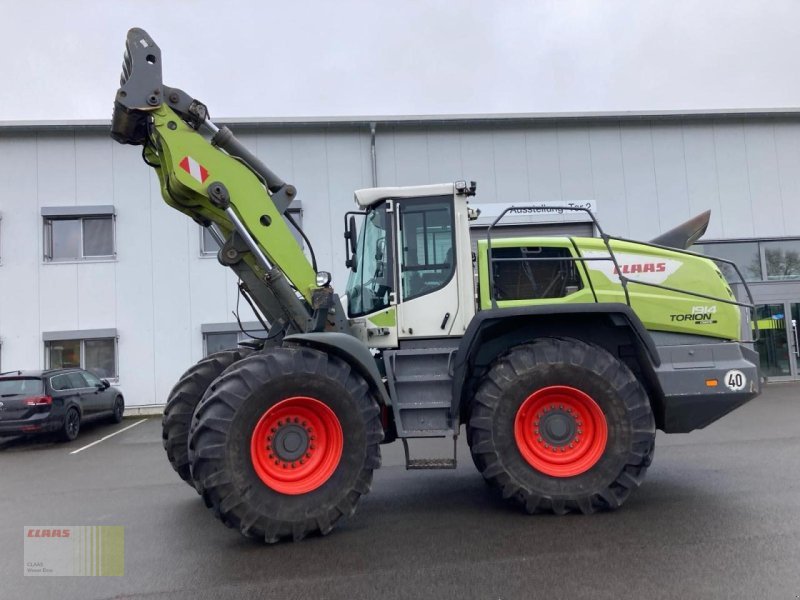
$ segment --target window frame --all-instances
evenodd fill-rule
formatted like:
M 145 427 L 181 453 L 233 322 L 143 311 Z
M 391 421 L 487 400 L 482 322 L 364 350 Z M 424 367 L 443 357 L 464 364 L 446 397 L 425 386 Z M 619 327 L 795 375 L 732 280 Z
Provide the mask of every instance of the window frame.
M 111 340 L 113 344 L 114 366 L 114 375 L 102 377 L 93 373 L 99 379 L 107 379 L 115 382 L 119 382 L 119 346 L 117 336 L 90 336 L 85 337 L 62 337 L 44 340 L 44 359 L 45 369 L 58 368 L 78 370 L 91 372 L 86 366 L 86 354 L 85 343 L 88 341 L 106 341 Z M 51 363 L 51 357 L 50 346 L 55 343 L 64 342 L 79 342 L 79 367 L 53 367 Z
M 66 212 L 62 214 L 42 214 L 43 238 L 43 263 L 48 264 L 62 264 L 96 262 L 112 262 L 117 260 L 116 215 L 112 213 L 102 213 L 70 214 Z M 79 249 L 81 256 L 61 259 L 53 257 L 53 228 L 51 224 L 55 221 L 78 221 L 80 225 L 80 232 Z M 112 253 L 105 255 L 85 255 L 85 220 L 110 219 Z
M 201 325 L 202 345 L 202 352 L 204 358 L 209 356 L 207 340 L 209 335 L 224 335 L 237 334 L 237 344 L 243 341 L 252 340 L 257 341 L 257 338 L 253 337 L 242 331 L 237 323 L 209 323 Z M 256 321 L 251 322 L 242 322 L 242 328 L 245 331 L 263 331 L 263 325 Z M 233 350 L 236 348 L 231 348 L 227 350 Z
M 746 238 L 699 240 L 688 249 L 696 253 L 695 246 L 701 246 L 706 247 L 715 245 L 755 244 L 757 248 L 760 269 L 761 273 L 760 278 L 750 280 L 745 279 L 746 283 L 751 284 L 796 282 L 800 280 L 800 275 L 795 278 L 770 279 L 768 274 L 767 263 L 764 244 L 779 242 L 792 242 L 796 243 L 800 253 L 800 237 L 768 237 L 764 238 Z M 713 252 L 708 254 L 697 252 L 712 260 L 715 255 Z M 731 281 L 730 284 L 741 284 L 741 281 Z M 737 265 L 742 271 L 742 265 Z
M 435 195 L 395 199 L 395 203 L 399 208 L 397 220 L 397 227 L 398 235 L 397 243 L 396 293 L 398 293 L 398 301 L 402 303 L 416 299 L 444 289 L 455 277 L 457 270 L 457 239 L 455 225 L 455 208 L 452 195 Z M 414 295 L 404 296 L 405 291 L 402 284 L 403 270 L 403 250 L 402 246 L 404 242 L 403 231 L 403 221 L 406 207 L 436 201 L 442 202 L 448 205 L 450 213 L 450 235 L 452 242 L 451 246 L 453 259 L 448 278 L 436 287 Z M 425 242 L 427 251 L 427 238 Z

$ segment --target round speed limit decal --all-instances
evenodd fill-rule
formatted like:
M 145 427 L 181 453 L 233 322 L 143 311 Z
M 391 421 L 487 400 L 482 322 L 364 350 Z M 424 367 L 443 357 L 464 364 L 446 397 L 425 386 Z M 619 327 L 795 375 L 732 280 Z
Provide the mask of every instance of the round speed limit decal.
M 724 383 L 727 388 L 732 391 L 743 391 L 747 382 L 745 375 L 739 370 L 730 370 L 725 374 Z

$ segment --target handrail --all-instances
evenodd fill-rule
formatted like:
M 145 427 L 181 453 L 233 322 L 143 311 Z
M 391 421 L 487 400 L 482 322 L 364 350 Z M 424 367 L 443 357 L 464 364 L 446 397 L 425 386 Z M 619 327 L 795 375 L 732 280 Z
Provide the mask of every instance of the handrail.
M 490 296 L 492 304 L 492 308 L 498 308 L 493 292 L 493 272 L 492 263 L 493 259 L 491 235 L 492 230 L 508 212 L 519 209 L 524 208 L 539 210 L 544 209 L 567 210 L 579 212 L 585 212 L 589 217 L 608 250 L 610 258 L 620 276 L 620 281 L 624 292 L 626 304 L 631 308 L 630 296 L 627 287 L 628 279 L 622 275 L 620 266 L 609 243 L 610 236 L 604 232 L 598 221 L 590 209 L 583 207 L 565 207 L 548 205 L 532 206 L 522 206 L 512 205 L 501 212 L 491 225 L 487 228 L 488 258 L 490 290 Z
M 751 313 L 750 321 L 755 324 L 754 342 L 760 338 L 757 322 L 754 318 L 755 302 L 749 287 L 737 265 L 731 260 L 697 253 L 684 249 L 680 249 L 606 234 L 591 210 L 584 207 L 544 205 L 513 205 L 503 210 L 487 229 L 487 245 L 490 297 L 493 308 L 498 308 L 495 291 L 493 261 L 509 261 L 564 260 L 578 262 L 597 260 L 609 260 L 613 263 L 625 296 L 625 303 L 631 308 L 630 294 L 628 288 L 629 283 L 642 285 L 747 308 Z M 587 214 L 596 229 L 610 256 L 606 257 L 516 258 L 494 258 L 491 233 L 506 214 L 519 209 L 532 209 L 536 211 L 551 210 L 583 212 Z M 631 278 L 623 274 L 611 244 L 611 240 L 646 246 L 720 262 L 731 266 L 739 279 L 739 283 L 744 287 L 749 303 L 704 294 Z

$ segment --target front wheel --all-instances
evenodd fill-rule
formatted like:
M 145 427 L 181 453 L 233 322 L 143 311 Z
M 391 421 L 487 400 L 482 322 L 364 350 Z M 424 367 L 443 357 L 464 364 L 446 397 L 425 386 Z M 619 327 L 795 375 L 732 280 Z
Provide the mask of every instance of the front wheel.
M 313 349 L 298 347 L 280 347 L 252 355 L 235 364 L 212 384 L 196 411 L 192 424 L 189 449 L 193 478 L 198 482 L 207 505 L 227 525 L 238 529 L 245 535 L 271 543 L 287 538 L 298 540 L 312 533 L 328 534 L 340 518 L 353 514 L 361 496 L 369 492 L 373 472 L 380 464 L 379 444 L 383 437 L 379 409 L 364 379 L 340 358 Z
M 472 403 L 468 438 L 475 463 L 486 480 L 501 491 L 503 496 L 520 504 L 530 513 L 546 511 L 562 514 L 572 511 L 591 513 L 599 509 L 618 508 L 642 481 L 652 459 L 655 435 L 654 419 L 645 390 L 627 367 L 604 349 L 578 340 L 547 338 L 513 348 L 493 364 L 477 391 Z

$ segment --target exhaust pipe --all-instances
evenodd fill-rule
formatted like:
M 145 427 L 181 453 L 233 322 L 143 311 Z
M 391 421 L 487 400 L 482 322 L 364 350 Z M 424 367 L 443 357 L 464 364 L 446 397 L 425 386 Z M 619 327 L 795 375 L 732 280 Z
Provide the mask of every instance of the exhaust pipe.
M 707 210 L 670 230 L 652 239 L 651 243 L 681 250 L 686 250 L 699 240 L 705 233 L 709 225 L 711 211 Z

